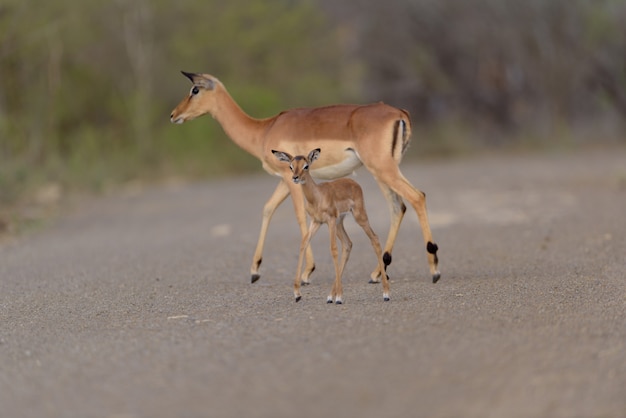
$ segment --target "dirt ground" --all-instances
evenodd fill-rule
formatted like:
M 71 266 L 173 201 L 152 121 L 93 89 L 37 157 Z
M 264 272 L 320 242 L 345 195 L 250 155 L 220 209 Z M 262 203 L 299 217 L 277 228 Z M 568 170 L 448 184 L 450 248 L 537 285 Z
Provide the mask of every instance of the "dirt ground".
M 407 179 L 427 193 L 432 228 L 439 250 L 442 279 L 432 284 L 415 212 L 408 210 L 392 257 L 390 302 L 383 302 L 381 286 L 366 283 L 376 263 L 368 239 L 352 220 L 345 221 L 355 245 L 344 276 L 344 305 L 326 305 L 333 274 L 326 233 L 322 229 L 313 242 L 317 268 L 301 302 L 294 304 L 291 285 L 296 266 L 299 235 L 290 201 L 279 208 L 271 225 L 259 282 L 250 285 L 249 268 L 260 225 L 261 211 L 277 180 L 265 174 L 211 182 L 134 191 L 81 204 L 44 229 L 0 245 L 0 417 L 320 417 L 626 417 L 626 149 L 541 155 L 491 156 L 402 164 Z M 385 240 L 389 221 L 386 204 L 370 175 L 362 168 L 355 177 L 363 186 L 372 227 Z

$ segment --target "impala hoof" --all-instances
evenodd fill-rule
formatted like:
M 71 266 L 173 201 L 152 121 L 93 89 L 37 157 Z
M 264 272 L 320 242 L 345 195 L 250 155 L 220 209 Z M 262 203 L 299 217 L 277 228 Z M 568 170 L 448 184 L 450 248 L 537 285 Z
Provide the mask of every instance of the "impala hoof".
M 256 282 L 260 279 L 260 275 L 258 274 L 252 274 L 251 279 L 251 283 L 255 283 Z
M 438 272 L 434 274 L 433 274 L 432 278 L 432 282 L 435 283 L 437 283 L 439 281 L 440 277 L 441 276 L 439 272 Z
M 296 295 L 295 300 L 296 303 L 300 301 L 301 300 L 301 296 L 297 296 Z
M 376 284 L 380 283 L 380 279 L 379 278 L 375 279 L 370 278 L 369 282 L 367 283 L 372 284 Z
M 335 300 L 335 304 L 341 305 L 342 303 L 343 305 L 342 299 L 341 297 L 337 297 Z
M 386 302 L 390 300 L 390 299 L 389 295 L 385 294 L 384 296 L 383 294 L 383 300 Z
M 327 299 L 327 304 L 332 304 L 333 302 L 332 296 L 328 296 Z

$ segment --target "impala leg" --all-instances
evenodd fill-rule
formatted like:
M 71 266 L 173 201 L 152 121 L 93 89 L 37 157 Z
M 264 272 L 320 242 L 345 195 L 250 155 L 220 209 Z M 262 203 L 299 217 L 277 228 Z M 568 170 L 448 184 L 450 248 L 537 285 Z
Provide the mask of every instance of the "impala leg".
M 306 250 L 309 246 L 311 239 L 317 231 L 321 224 L 314 221 L 311 221 L 308 231 L 302 239 L 299 252 L 298 264 L 294 281 L 294 294 L 296 302 L 300 301 L 301 297 L 300 287 L 301 287 L 300 273 L 304 256 Z
M 331 254 L 333 259 L 335 270 L 335 280 L 331 292 L 328 297 L 327 300 L 328 303 L 332 303 L 334 299 L 336 304 L 343 304 L 342 295 L 342 288 L 340 267 L 338 257 L 337 242 L 336 244 L 337 226 L 335 218 L 328 221 L 329 232 L 330 234 L 330 246 Z
M 290 192 L 285 182 L 281 180 L 271 196 L 263 208 L 261 229 L 256 248 L 253 258 L 252 265 L 250 270 L 251 274 L 251 283 L 255 283 L 260 278 L 259 269 L 262 261 L 262 257 L 265 239 L 270 222 L 273 215 L 278 206 L 286 199 Z
M 353 214 L 356 222 L 360 225 L 370 240 L 373 248 L 377 257 L 378 264 L 378 268 L 381 273 L 383 290 L 383 301 L 389 301 L 389 291 L 390 291 L 388 278 L 386 272 L 386 267 L 387 263 L 383 260 L 383 256 L 379 240 L 377 236 L 372 229 L 369 223 L 364 207 L 355 207 L 353 210 Z
M 377 178 L 376 179 L 389 207 L 391 220 L 390 227 L 384 251 L 384 266 L 385 268 L 391 263 L 392 259 L 391 255 L 403 217 L 406 211 L 406 207 L 399 195 L 392 190 L 384 183 Z M 370 283 L 376 283 L 380 282 L 381 274 L 382 270 L 378 265 L 371 274 Z
M 306 213 L 302 188 L 288 179 L 283 180 L 287 182 L 291 195 L 298 223 L 300 227 L 302 237 L 306 236 L 308 230 L 307 227 L 307 222 Z M 306 264 L 301 276 L 302 283 L 306 285 L 309 284 L 309 277 L 315 269 L 314 259 L 312 250 L 310 246 L 307 246 L 305 254 L 306 258 Z
M 438 258 L 437 254 L 438 246 L 434 243 L 428 219 L 425 194 L 419 190 L 415 189 L 396 167 L 394 171 L 381 178 L 391 189 L 403 198 L 410 202 L 417 214 L 422 231 L 424 240 L 426 247 L 428 260 L 433 283 L 436 283 L 440 277 L 440 273 L 438 269 Z
M 352 243 L 350 239 L 345 230 L 343 222 L 345 215 L 341 215 L 337 221 L 337 236 L 342 244 L 342 255 L 340 265 L 339 273 L 342 278 L 344 269 L 347 262 L 349 258 L 352 247 Z

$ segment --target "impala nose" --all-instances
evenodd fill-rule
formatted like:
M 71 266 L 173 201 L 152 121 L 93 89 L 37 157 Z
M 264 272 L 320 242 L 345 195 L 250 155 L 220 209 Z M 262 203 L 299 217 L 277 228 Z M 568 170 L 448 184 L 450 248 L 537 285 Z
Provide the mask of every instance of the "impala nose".
M 170 119 L 171 123 L 178 124 L 182 124 L 184 120 L 183 119 L 183 118 L 179 116 L 177 119 L 174 115 L 174 113 L 173 113 L 170 115 Z

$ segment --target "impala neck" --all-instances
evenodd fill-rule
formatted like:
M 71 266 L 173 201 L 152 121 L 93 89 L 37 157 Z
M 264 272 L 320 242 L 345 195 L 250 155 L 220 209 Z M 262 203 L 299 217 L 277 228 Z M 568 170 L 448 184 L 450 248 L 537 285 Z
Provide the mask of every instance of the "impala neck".
M 302 183 L 303 192 L 307 201 L 312 205 L 321 199 L 320 192 L 318 186 L 312 177 L 309 171 L 306 171 L 304 177 L 305 181 L 303 185 Z
M 256 157 L 261 159 L 262 151 L 259 146 L 260 138 L 260 132 L 262 132 L 264 124 L 263 120 L 252 118 L 243 111 L 230 95 L 223 85 L 216 90 L 216 105 L 211 113 L 234 143 L 244 150 Z

